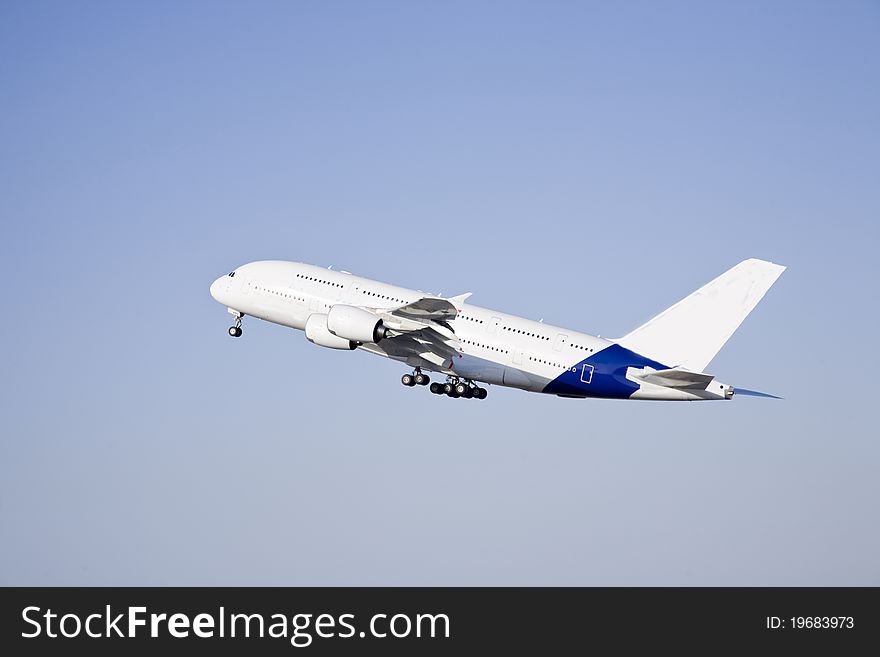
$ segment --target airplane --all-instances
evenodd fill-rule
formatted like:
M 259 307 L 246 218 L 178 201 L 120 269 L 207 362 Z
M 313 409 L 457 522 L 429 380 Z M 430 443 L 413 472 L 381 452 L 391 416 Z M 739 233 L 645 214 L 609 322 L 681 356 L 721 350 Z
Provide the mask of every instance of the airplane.
M 362 350 L 405 363 L 413 371 L 402 376 L 401 383 L 408 387 L 429 385 L 430 392 L 453 398 L 486 399 L 487 384 L 566 397 L 647 400 L 729 400 L 737 393 L 767 397 L 775 396 L 722 383 L 704 369 L 786 268 L 754 257 L 743 261 L 621 338 L 608 339 L 465 303 L 472 293 L 446 297 L 384 283 L 341 271 L 298 262 L 260 261 L 245 264 L 212 282 L 209 293 L 236 318 L 227 333 L 234 338 L 242 335 L 242 319 L 249 316 L 305 332 L 305 338 L 315 345 L 336 350 Z M 442 382 L 431 382 L 427 371 L 446 377 Z

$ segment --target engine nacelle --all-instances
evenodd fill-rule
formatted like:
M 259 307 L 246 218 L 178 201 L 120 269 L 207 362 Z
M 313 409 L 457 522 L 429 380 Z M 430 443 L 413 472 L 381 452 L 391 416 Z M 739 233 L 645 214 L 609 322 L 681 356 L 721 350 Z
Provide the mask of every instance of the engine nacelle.
M 377 343 L 386 336 L 386 330 L 381 319 L 372 313 L 364 309 L 352 306 L 337 304 L 330 309 L 327 318 L 327 326 L 330 332 L 341 338 L 361 343 Z
M 311 342 L 319 346 L 335 349 L 346 350 L 354 350 L 358 346 L 355 342 L 337 336 L 330 332 L 328 328 L 328 315 L 316 313 L 310 315 L 307 319 L 304 329 L 306 338 Z

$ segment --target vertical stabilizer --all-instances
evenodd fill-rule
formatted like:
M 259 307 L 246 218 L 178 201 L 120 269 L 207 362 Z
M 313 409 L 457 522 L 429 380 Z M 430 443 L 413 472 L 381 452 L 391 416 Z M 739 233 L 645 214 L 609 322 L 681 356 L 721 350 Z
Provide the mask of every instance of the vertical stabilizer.
M 617 341 L 626 348 L 674 368 L 681 367 L 701 373 L 782 273 L 784 266 L 757 259 L 749 259 L 740 263 Z

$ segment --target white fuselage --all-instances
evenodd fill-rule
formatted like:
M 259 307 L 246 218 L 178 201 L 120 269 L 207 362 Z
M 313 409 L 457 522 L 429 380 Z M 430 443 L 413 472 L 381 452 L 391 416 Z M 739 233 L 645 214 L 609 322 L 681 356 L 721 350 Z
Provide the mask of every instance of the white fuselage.
M 395 350 L 395 340 L 358 344 L 359 348 L 427 370 L 475 381 L 573 397 L 597 397 L 689 400 L 724 397 L 723 391 L 710 396 L 650 385 L 630 377 L 629 368 L 663 368 L 667 367 L 625 349 L 611 341 L 587 334 L 464 303 L 449 324 L 460 343 L 460 354 L 442 363 L 428 361 L 410 352 Z M 218 278 L 211 286 L 211 295 L 232 312 L 254 317 L 303 331 L 310 316 L 316 313 L 327 313 L 336 304 L 389 311 L 434 295 L 308 264 L 282 261 L 259 261 L 240 266 L 231 274 Z

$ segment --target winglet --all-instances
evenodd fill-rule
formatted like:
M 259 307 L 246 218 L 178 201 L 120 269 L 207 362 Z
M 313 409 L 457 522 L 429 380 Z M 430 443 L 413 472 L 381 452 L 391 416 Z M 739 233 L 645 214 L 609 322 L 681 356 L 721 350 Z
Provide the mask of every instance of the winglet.
M 464 302 L 472 295 L 471 291 L 463 294 L 448 298 L 447 300 L 453 304 L 457 308 L 455 309 L 460 309 Z

